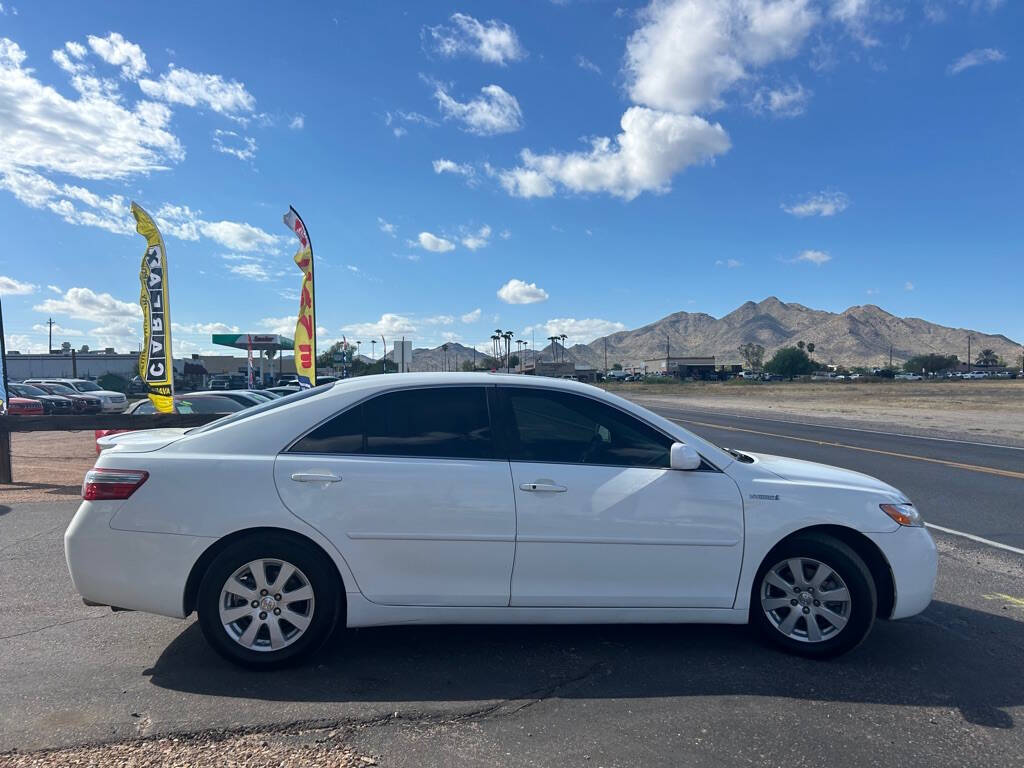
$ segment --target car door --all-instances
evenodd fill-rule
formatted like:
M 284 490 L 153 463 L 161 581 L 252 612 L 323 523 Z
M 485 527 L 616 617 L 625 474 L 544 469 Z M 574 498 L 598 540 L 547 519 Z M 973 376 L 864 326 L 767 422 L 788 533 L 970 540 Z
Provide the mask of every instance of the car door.
M 732 607 L 742 558 L 743 512 L 739 490 L 729 477 L 706 463 L 697 471 L 669 470 L 669 455 L 673 439 L 630 414 L 594 398 L 559 390 L 522 386 L 502 386 L 498 398 L 515 491 L 517 510 L 517 544 L 511 591 L 512 606 Z
M 291 511 L 335 542 L 352 570 L 362 593 L 371 601 L 392 605 L 508 606 L 515 544 L 515 510 L 508 462 L 497 456 L 489 416 L 487 386 L 423 387 L 385 392 L 350 408 L 312 430 L 276 459 L 275 478 L 282 498 Z

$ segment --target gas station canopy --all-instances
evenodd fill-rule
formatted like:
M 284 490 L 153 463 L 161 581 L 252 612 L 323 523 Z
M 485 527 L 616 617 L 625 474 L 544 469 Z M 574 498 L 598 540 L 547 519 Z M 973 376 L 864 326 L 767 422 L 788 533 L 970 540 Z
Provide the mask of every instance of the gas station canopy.
M 250 347 L 255 351 L 291 351 L 294 347 L 294 341 L 281 335 L 265 333 L 261 334 L 212 334 L 212 344 L 229 347 L 247 351 Z

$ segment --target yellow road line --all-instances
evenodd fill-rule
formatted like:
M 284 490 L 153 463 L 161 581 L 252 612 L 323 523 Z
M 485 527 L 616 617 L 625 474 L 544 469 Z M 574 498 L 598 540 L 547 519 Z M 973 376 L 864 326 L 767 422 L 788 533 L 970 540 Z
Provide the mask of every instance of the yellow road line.
M 776 433 L 703 422 L 686 419 L 675 419 L 681 422 L 718 429 L 762 435 L 808 443 L 817 445 L 835 447 L 937 464 L 950 467 L 1016 479 L 1024 480 L 1024 472 L 1019 472 L 980 465 L 976 465 L 953 461 L 851 445 L 837 442 L 817 440 Z
M 1024 599 L 1000 593 L 983 595 L 983 597 L 988 600 L 995 600 L 1007 602 L 1016 607 L 1024 608 Z

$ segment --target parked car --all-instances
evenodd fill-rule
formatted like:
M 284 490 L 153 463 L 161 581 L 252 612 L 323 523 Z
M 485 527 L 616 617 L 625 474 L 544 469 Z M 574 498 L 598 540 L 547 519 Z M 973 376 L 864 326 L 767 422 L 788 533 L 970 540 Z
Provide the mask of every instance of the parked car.
M 276 399 L 282 396 L 282 394 L 278 392 L 267 389 L 255 389 L 251 390 L 247 390 L 261 396 L 265 397 L 269 399 Z
M 200 413 L 221 414 L 225 415 L 243 410 L 244 406 L 218 392 L 198 392 L 174 396 L 174 402 L 178 413 Z M 125 413 L 129 415 L 148 415 L 157 413 L 155 406 L 148 397 L 131 403 Z M 112 435 L 135 431 L 130 429 L 96 429 L 94 433 L 97 455 L 103 450 L 100 439 Z
M 80 415 L 88 415 L 97 414 L 102 411 L 103 403 L 101 398 L 93 395 L 81 393 L 66 385 L 41 382 L 31 385 L 50 394 L 67 398 L 71 401 L 73 413 Z
M 232 399 L 244 408 L 255 406 L 271 401 L 273 398 L 270 396 L 259 395 L 251 390 L 217 390 L 217 394 Z
M 980 379 L 984 379 L 989 377 L 988 373 L 983 371 L 974 371 L 961 374 L 961 378 L 971 380 Z
M 283 396 L 300 391 L 300 390 L 297 384 L 293 386 L 284 385 L 272 387 L 266 390 L 267 392 Z
M 163 429 L 102 437 L 105 449 L 83 482 L 83 502 L 65 534 L 66 558 L 74 585 L 86 602 L 182 618 L 197 610 L 202 631 L 213 648 L 233 662 L 256 667 L 275 667 L 316 650 L 338 622 L 351 627 L 421 623 L 711 622 L 755 625 L 764 636 L 788 651 L 814 657 L 836 656 L 860 644 L 877 618 L 902 618 L 921 612 L 931 601 L 936 572 L 936 549 L 914 505 L 900 490 L 866 475 L 810 462 L 723 449 L 630 401 L 581 383 L 546 378 L 464 373 L 368 376 L 298 392 L 193 429 Z
M 24 380 L 28 384 L 60 384 L 68 387 L 78 392 L 97 397 L 101 400 L 101 410 L 105 413 L 121 413 L 127 408 L 127 397 L 122 393 L 103 389 L 94 382 L 85 379 L 69 378 L 39 378 Z
M 66 415 L 74 412 L 73 402 L 68 398 L 51 394 L 33 385 L 13 383 L 9 384 L 10 393 L 15 396 L 37 400 L 43 405 L 45 415 Z
M 894 376 L 895 380 L 912 381 L 920 381 L 924 378 L 919 374 L 907 372 L 908 373 L 901 373 Z
M 9 396 L 6 405 L 6 414 L 12 416 L 45 415 L 44 406 L 39 400 L 17 396 Z

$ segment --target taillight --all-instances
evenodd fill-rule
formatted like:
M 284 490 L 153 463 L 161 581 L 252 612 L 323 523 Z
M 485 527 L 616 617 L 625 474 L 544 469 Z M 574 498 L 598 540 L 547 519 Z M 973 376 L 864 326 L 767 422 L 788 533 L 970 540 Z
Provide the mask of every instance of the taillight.
M 123 500 L 128 498 L 145 482 L 149 475 L 147 471 L 135 470 L 124 470 L 100 468 L 93 468 L 86 473 L 82 486 L 82 498 L 89 501 L 108 500 Z

